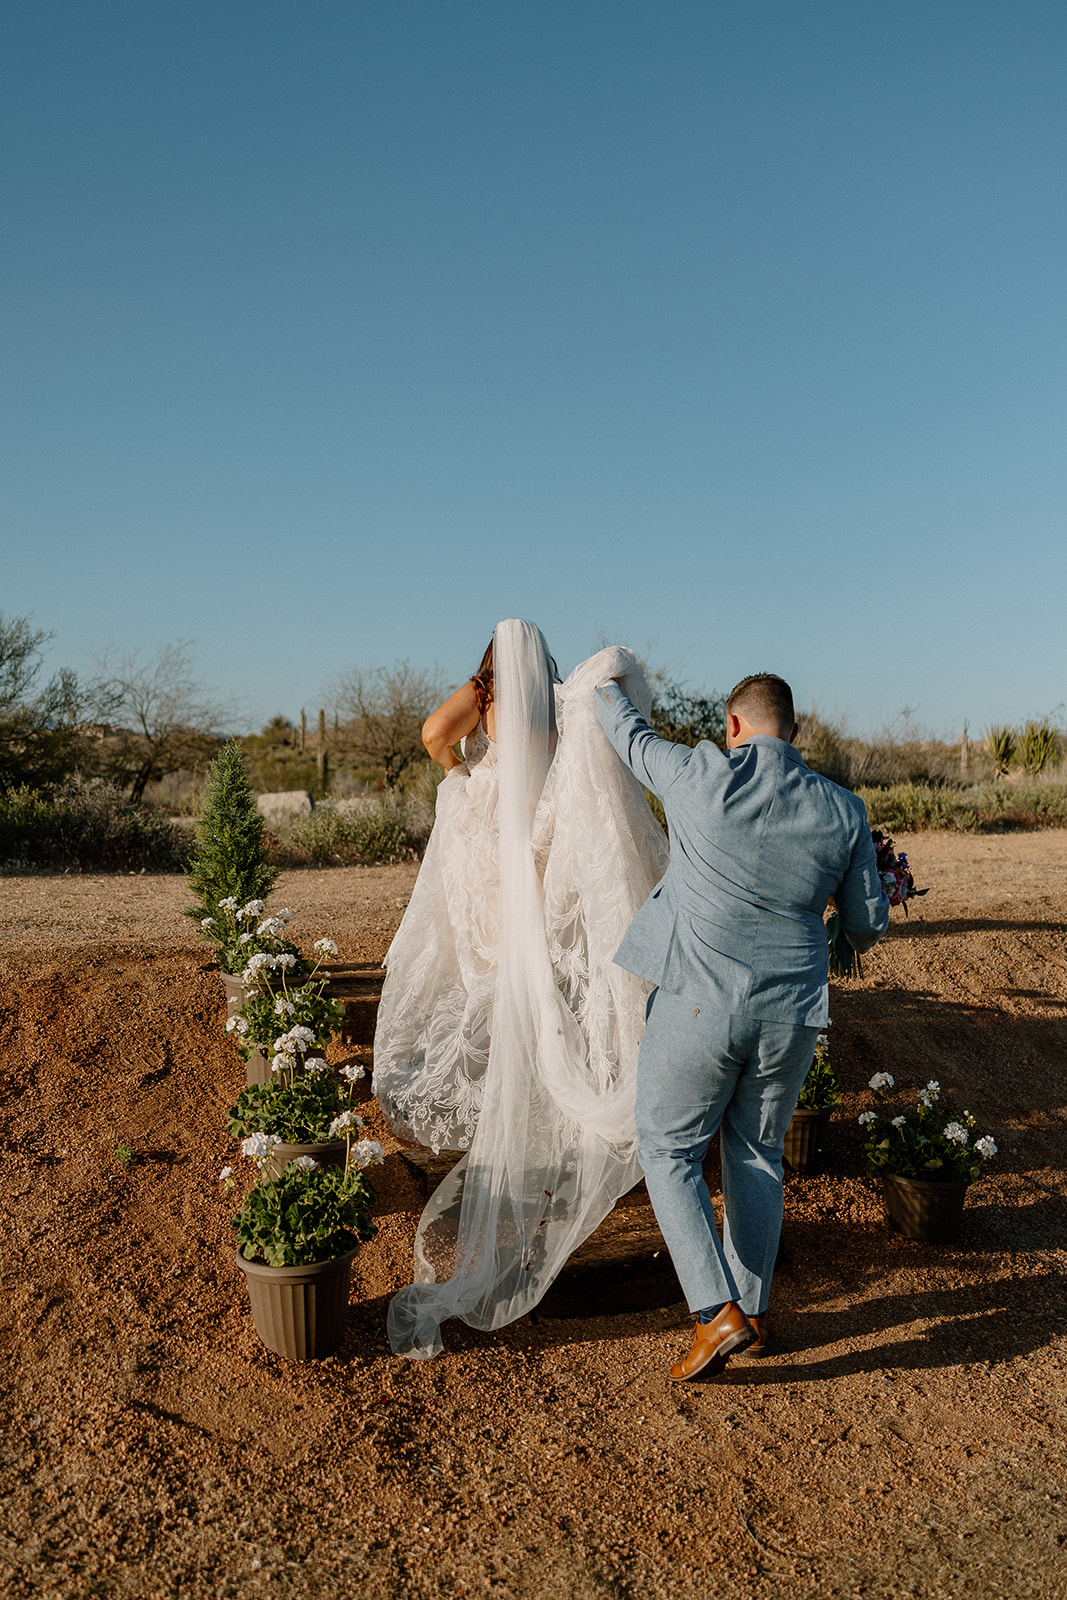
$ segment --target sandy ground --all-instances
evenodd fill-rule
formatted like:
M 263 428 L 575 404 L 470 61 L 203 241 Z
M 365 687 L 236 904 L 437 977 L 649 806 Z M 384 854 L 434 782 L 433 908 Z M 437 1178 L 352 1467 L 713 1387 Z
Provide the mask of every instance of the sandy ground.
M 720 1381 L 673 1388 L 664 1374 L 690 1336 L 683 1304 L 636 1312 L 605 1290 L 596 1316 L 526 1319 L 495 1335 L 448 1324 L 446 1354 L 424 1365 L 392 1358 L 383 1335 L 387 1296 L 406 1281 L 420 1193 L 393 1140 L 375 1180 L 379 1234 L 357 1257 L 348 1330 L 337 1358 L 289 1365 L 259 1345 L 229 1244 L 233 1200 L 216 1183 L 222 1164 L 241 1166 L 223 1126 L 244 1074 L 222 1029 L 222 988 L 188 919 L 180 878 L 0 878 L 0 1075 L 5 1217 L 0 1335 L 6 1366 L 0 1463 L 0 1585 L 9 1596 L 448 1596 L 486 1593 L 543 1597 L 864 1595 L 1057 1597 L 1067 1595 L 1064 1236 L 1067 1109 L 1067 832 L 976 838 L 929 834 L 901 840 L 929 893 L 866 961 L 864 980 L 833 989 L 834 1056 L 849 1091 L 830 1132 L 823 1175 L 787 1178 L 785 1249 L 772 1304 L 780 1346 L 768 1362 L 733 1362 Z M 909 1087 L 937 1077 L 999 1142 L 1001 1152 L 970 1194 L 959 1248 L 929 1248 L 888 1233 L 878 1191 L 863 1175 L 856 1118 L 872 1071 L 887 1068 Z M 301 944 L 330 933 L 347 961 L 380 960 L 411 890 L 413 867 L 289 873 L 273 902 L 292 906 Z M 127 1170 L 114 1161 L 123 1143 L 137 1157 Z

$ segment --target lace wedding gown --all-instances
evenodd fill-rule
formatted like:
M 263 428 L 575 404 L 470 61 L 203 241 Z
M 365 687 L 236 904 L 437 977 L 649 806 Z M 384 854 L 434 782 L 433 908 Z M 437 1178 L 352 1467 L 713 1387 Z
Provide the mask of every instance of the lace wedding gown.
M 648 986 L 611 960 L 632 918 L 666 868 L 666 842 L 637 781 L 615 754 L 596 722 L 594 689 L 605 678 L 619 676 L 634 702 L 649 704 L 648 688 L 631 651 L 612 646 L 575 669 L 546 708 L 531 690 L 543 641 L 531 624 L 508 622 L 493 635 L 498 745 L 477 729 L 464 748 L 467 769 L 455 768 L 439 787 L 437 820 L 407 913 L 389 951 L 375 1043 L 374 1090 L 397 1133 L 433 1147 L 468 1151 L 424 1208 L 415 1244 L 415 1282 L 392 1299 L 388 1318 L 392 1348 L 411 1356 L 429 1356 L 441 1349 L 440 1323 L 454 1315 L 481 1329 L 501 1326 L 534 1307 L 567 1259 L 638 1178 L 633 1111 L 637 1060 Z M 552 721 L 559 727 L 553 758 Z

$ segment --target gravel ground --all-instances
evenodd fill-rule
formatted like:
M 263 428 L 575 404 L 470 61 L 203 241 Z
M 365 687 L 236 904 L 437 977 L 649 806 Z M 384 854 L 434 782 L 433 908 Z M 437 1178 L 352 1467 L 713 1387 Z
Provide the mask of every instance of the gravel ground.
M 244 1074 L 222 1029 L 222 988 L 188 919 L 181 879 L 145 876 L 0 878 L 0 1085 L 6 1218 L 0 1338 L 6 1358 L 0 1474 L 0 1580 L 6 1595 L 434 1597 L 485 1593 L 543 1597 L 859 1595 L 1065 1597 L 1063 1482 L 1067 1474 L 1064 1274 L 1067 963 L 1067 832 L 975 838 L 928 834 L 901 840 L 929 893 L 865 962 L 863 980 L 833 989 L 833 1055 L 848 1087 L 820 1176 L 787 1178 L 785 1252 L 772 1301 L 779 1351 L 764 1363 L 733 1362 L 720 1381 L 674 1388 L 664 1374 L 690 1336 L 683 1304 L 636 1312 L 606 1293 L 595 1317 L 526 1319 L 494 1335 L 448 1325 L 446 1354 L 424 1365 L 392 1358 L 383 1335 L 387 1296 L 407 1280 L 420 1192 L 394 1141 L 377 1125 L 389 1158 L 374 1174 L 379 1234 L 357 1257 L 348 1330 L 339 1355 L 320 1364 L 288 1364 L 258 1344 L 229 1243 L 233 1202 L 216 1183 L 222 1164 L 241 1166 L 223 1126 Z M 959 1248 L 920 1246 L 888 1233 L 877 1190 L 863 1175 L 856 1118 L 870 1073 L 886 1068 L 910 1088 L 935 1077 L 980 1119 L 1002 1151 L 970 1194 Z M 380 961 L 411 890 L 413 867 L 287 873 L 272 903 L 293 907 L 298 941 L 335 936 L 345 961 Z

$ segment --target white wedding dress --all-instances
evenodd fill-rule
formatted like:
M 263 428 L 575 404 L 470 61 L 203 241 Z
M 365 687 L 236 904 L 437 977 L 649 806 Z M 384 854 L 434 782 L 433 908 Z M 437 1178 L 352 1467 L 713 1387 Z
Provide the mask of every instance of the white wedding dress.
M 464 745 L 465 762 L 438 787 L 437 819 L 411 901 L 389 953 L 375 1042 L 373 1087 L 397 1134 L 434 1148 L 468 1152 L 430 1198 L 420 1221 L 415 1248 L 415 1282 L 390 1302 L 389 1334 L 395 1352 L 428 1357 L 441 1349 L 440 1324 L 451 1316 L 483 1329 L 501 1326 L 534 1307 L 570 1255 L 638 1178 L 634 1123 L 636 1068 L 648 986 L 611 960 L 630 922 L 666 868 L 667 844 L 637 781 L 616 755 L 596 721 L 594 687 L 619 676 L 632 699 L 648 708 L 649 692 L 632 652 L 617 646 L 598 652 L 552 692 L 543 637 L 532 624 L 509 620 L 493 634 L 497 745 L 479 728 Z

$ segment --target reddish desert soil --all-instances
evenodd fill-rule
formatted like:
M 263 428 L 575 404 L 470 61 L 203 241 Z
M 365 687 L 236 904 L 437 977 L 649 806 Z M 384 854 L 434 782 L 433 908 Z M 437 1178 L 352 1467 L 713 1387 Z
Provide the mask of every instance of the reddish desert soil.
M 683 1304 L 638 1312 L 602 1289 L 598 1316 L 529 1318 L 493 1335 L 449 1324 L 446 1354 L 422 1365 L 391 1357 L 383 1331 L 387 1296 L 406 1281 L 420 1192 L 393 1139 L 375 1180 L 379 1234 L 357 1257 L 348 1329 L 339 1355 L 321 1363 L 287 1364 L 258 1343 L 229 1242 L 234 1199 L 216 1181 L 224 1163 L 250 1178 L 223 1129 L 244 1074 L 222 1029 L 222 987 L 182 910 L 184 883 L 167 877 L 0 878 L 0 1082 L 6 1219 L 0 1335 L 6 1359 L 0 1463 L 0 1585 L 8 1596 L 440 1596 L 495 1592 L 522 1597 L 899 1596 L 1067 1596 L 1067 1443 L 1064 1274 L 1067 962 L 1067 832 L 972 838 L 929 834 L 902 840 L 928 893 L 865 963 L 864 979 L 833 990 L 833 1054 L 849 1091 L 829 1136 L 824 1176 L 786 1178 L 785 1258 L 774 1284 L 777 1354 L 762 1363 L 737 1361 L 715 1382 L 673 1388 L 664 1374 L 690 1337 Z M 877 1190 L 863 1175 L 856 1118 L 874 1070 L 889 1069 L 910 1089 L 936 1077 L 999 1143 L 1000 1153 L 969 1197 L 960 1246 L 934 1249 L 889 1233 Z M 292 905 L 301 943 L 332 933 L 346 961 L 380 960 L 411 889 L 413 867 L 289 873 L 273 903 Z M 123 1144 L 137 1157 L 127 1170 L 114 1159 Z

